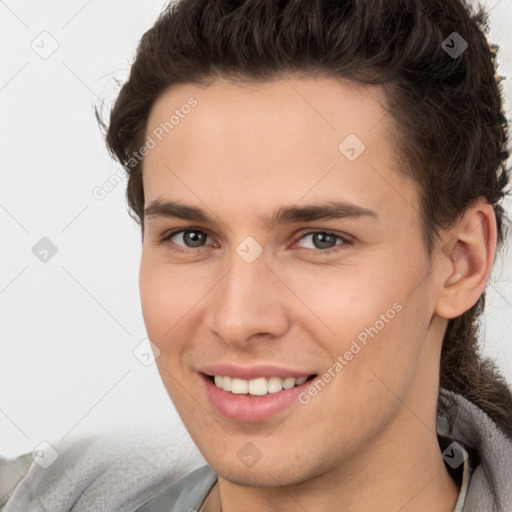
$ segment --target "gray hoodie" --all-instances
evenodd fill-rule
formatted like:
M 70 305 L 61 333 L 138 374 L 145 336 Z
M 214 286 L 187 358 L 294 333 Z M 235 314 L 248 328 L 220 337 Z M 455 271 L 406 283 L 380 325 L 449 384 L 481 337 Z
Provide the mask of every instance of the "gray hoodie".
M 168 432 L 145 432 L 134 435 L 128 432 L 83 438 L 53 444 L 59 457 L 46 469 L 33 459 L 31 454 L 25 454 L 13 459 L 0 458 L 0 509 L 4 512 L 95 512 L 198 512 L 218 477 L 198 452 L 170 437 Z M 512 512 L 512 441 L 504 436 L 489 417 L 480 409 L 459 395 L 446 392 L 459 406 L 453 429 L 449 432 L 445 418 L 438 418 L 437 432 L 444 460 L 457 473 L 462 485 L 461 493 L 454 512 Z

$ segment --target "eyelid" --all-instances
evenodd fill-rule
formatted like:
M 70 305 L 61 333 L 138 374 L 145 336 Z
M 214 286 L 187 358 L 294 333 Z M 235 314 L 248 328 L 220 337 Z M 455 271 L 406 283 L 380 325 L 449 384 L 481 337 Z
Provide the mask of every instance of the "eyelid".
M 319 254 L 325 253 L 328 251 L 338 251 L 340 247 L 353 245 L 354 241 L 353 237 L 330 229 L 312 228 L 305 228 L 294 235 L 295 240 L 292 244 L 292 247 L 296 245 L 305 236 L 317 233 L 321 233 L 339 238 L 343 242 L 340 244 L 336 244 L 334 247 L 325 249 L 319 249 L 299 248 Z M 201 246 L 194 248 L 184 246 L 172 243 L 170 239 L 176 235 L 189 231 L 196 231 L 206 234 L 208 238 L 211 238 L 207 230 L 201 228 L 189 227 L 185 227 L 170 232 L 163 235 L 158 241 L 163 244 L 170 243 L 182 249 L 170 249 L 179 252 L 185 253 L 192 252 L 198 252 L 205 249 L 206 246 Z
M 176 244 L 173 243 L 170 239 L 176 235 L 189 231 L 199 232 L 206 234 L 207 238 L 211 238 L 207 230 L 202 228 L 188 227 L 177 229 L 168 233 L 165 233 L 160 237 L 156 240 L 160 244 L 170 244 L 175 245 L 181 249 L 170 249 L 179 252 L 198 252 L 206 247 L 202 246 L 196 248 L 192 248 Z
M 317 233 L 321 233 L 329 235 L 338 237 L 346 243 L 353 243 L 355 239 L 349 235 L 343 232 L 339 232 L 331 229 L 325 229 L 317 228 L 307 229 L 307 228 L 298 232 L 295 236 L 297 237 L 297 241 L 304 237 L 306 235 Z

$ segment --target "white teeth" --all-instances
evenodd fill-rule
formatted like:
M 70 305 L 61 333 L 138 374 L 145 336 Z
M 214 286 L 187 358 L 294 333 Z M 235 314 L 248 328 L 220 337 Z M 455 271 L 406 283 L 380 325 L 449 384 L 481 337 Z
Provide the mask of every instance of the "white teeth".
M 299 385 L 303 383 L 307 380 L 308 377 L 306 376 L 302 376 L 304 377 L 301 377 L 297 379 L 296 380 L 296 385 Z
M 273 393 L 281 391 L 283 389 L 282 384 L 283 379 L 282 379 L 278 377 L 270 377 L 267 381 L 267 389 L 269 393 Z
M 220 377 L 222 386 L 221 384 L 221 386 L 219 386 L 216 381 L 216 385 L 223 388 L 222 389 L 226 391 L 231 391 L 232 389 L 231 387 L 232 381 L 231 377 L 227 376 L 225 377 Z
M 267 383 L 266 378 L 263 377 L 250 380 L 248 384 L 248 393 L 252 395 L 259 395 L 261 396 L 267 394 Z
M 263 377 L 247 380 L 236 378 L 232 378 L 228 376 L 222 376 L 214 375 L 214 382 L 217 387 L 235 394 L 247 394 L 261 396 L 271 393 L 275 393 L 285 389 L 290 389 L 305 382 L 309 376 L 303 376 L 299 378 L 287 378 L 273 377 L 267 378 Z
M 231 382 L 231 392 L 235 394 L 247 394 L 248 392 L 248 386 L 249 382 L 246 380 L 239 379 L 237 378 L 233 378 Z
M 295 386 L 295 378 L 284 378 L 283 381 L 282 385 L 284 389 L 289 389 Z

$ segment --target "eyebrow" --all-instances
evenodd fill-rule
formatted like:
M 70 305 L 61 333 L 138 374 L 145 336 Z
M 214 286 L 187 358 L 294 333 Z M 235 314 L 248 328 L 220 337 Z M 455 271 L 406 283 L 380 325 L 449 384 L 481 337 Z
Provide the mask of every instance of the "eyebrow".
M 278 225 L 291 223 L 333 219 L 358 218 L 365 217 L 377 219 L 377 214 L 373 211 L 351 203 L 336 201 L 330 201 L 319 204 L 312 204 L 299 207 L 294 205 L 281 207 L 273 213 L 270 219 L 264 219 L 264 224 L 272 228 Z M 214 224 L 215 222 L 209 215 L 199 208 L 168 200 L 164 201 L 157 199 L 149 204 L 144 210 L 144 219 L 157 217 L 176 218 L 192 221 Z

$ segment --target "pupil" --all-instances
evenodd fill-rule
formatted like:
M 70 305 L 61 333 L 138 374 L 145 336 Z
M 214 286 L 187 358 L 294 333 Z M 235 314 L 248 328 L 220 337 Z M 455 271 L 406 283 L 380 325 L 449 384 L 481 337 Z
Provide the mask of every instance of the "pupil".
M 185 232 L 184 237 L 189 239 L 188 241 L 186 240 L 187 245 L 194 247 L 200 246 L 203 238 L 204 238 L 204 234 L 202 233 L 192 231 L 189 231 Z M 192 242 L 189 245 L 188 242 Z
M 330 241 L 334 241 L 334 237 L 331 235 L 324 233 L 315 233 L 313 238 L 315 242 L 319 241 L 320 249 L 324 249 L 331 248 L 333 247 L 332 243 L 330 246 L 327 241 L 327 246 L 322 247 L 322 243 L 325 243 L 325 240 L 331 238 L 332 240 Z M 318 246 L 318 243 L 314 244 Z

